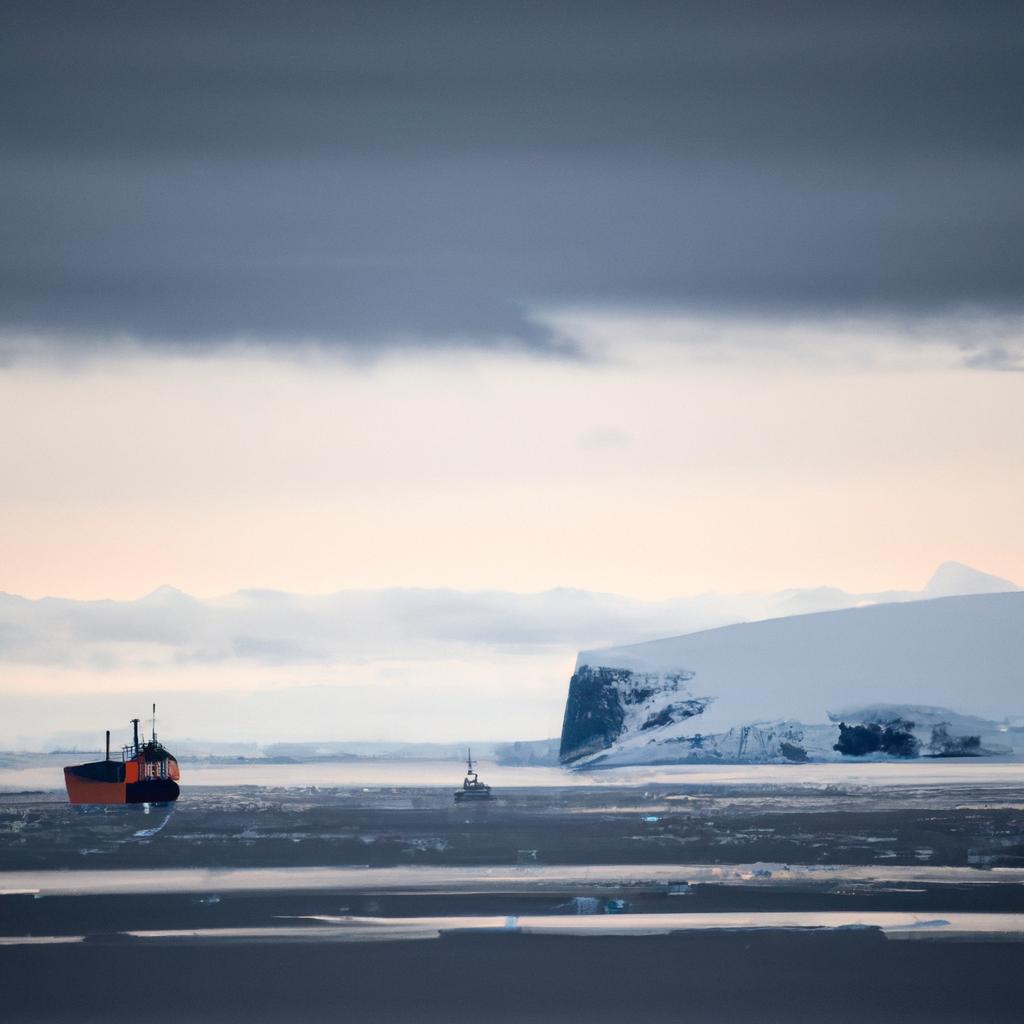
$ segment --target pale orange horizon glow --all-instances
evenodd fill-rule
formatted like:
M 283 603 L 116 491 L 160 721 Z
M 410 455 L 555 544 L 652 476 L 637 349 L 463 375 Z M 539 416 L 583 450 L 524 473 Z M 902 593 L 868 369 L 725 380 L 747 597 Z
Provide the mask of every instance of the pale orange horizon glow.
M 950 558 L 1023 582 L 1024 412 L 1019 374 L 922 365 L 694 357 L 635 344 L 626 358 L 580 364 L 501 354 L 411 354 L 362 368 L 320 358 L 305 362 L 236 355 L 193 360 L 140 356 L 68 370 L 24 364 L 0 372 L 0 416 L 8 443 L 0 450 L 0 590 L 31 597 L 134 598 L 166 583 L 204 598 L 254 586 L 317 594 L 347 588 L 410 586 L 532 591 L 567 585 L 648 598 L 829 584 L 855 591 L 921 587 L 938 563 Z

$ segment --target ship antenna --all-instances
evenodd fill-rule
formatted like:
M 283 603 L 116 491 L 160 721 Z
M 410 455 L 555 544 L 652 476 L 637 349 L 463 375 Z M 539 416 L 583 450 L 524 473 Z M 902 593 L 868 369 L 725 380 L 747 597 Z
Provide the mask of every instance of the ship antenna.
M 152 708 L 152 731 L 151 740 L 155 743 L 157 738 L 156 735 L 156 705 L 157 704 L 153 703 Z
M 106 755 L 105 759 L 110 762 L 110 731 L 106 729 Z

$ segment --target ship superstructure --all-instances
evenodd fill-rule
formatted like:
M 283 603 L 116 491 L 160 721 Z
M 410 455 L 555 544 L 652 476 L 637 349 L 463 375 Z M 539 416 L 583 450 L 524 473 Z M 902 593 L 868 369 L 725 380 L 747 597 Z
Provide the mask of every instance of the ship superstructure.
M 455 801 L 489 799 L 491 795 L 491 787 L 481 782 L 474 767 L 474 762 L 471 756 L 471 750 L 467 750 L 467 773 L 461 790 L 455 791 L 454 796 Z
M 180 790 L 177 783 L 180 776 L 178 762 L 157 739 L 155 727 L 155 704 L 151 739 L 140 741 L 139 730 L 140 719 L 132 719 L 133 742 L 123 747 L 119 757 L 111 757 L 110 744 L 110 731 L 106 731 L 106 755 L 104 760 L 64 767 L 64 777 L 69 799 L 72 804 L 114 804 L 167 803 L 177 800 Z

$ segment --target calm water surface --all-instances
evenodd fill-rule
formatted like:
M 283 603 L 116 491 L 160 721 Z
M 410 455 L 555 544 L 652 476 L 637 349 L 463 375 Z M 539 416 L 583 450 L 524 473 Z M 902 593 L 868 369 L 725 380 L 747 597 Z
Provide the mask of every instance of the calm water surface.
M 981 762 L 970 759 L 956 760 L 850 764 L 645 766 L 578 772 L 555 767 L 509 767 L 481 761 L 479 768 L 482 779 L 496 787 L 633 786 L 646 784 L 757 785 L 827 786 L 832 785 L 885 786 L 981 785 L 1015 787 L 1024 786 L 1024 763 Z M 351 787 L 459 787 L 465 765 L 449 761 L 376 760 L 355 762 L 296 764 L 182 765 L 182 786 Z M 0 791 L 63 790 L 63 776 L 59 763 L 0 769 Z

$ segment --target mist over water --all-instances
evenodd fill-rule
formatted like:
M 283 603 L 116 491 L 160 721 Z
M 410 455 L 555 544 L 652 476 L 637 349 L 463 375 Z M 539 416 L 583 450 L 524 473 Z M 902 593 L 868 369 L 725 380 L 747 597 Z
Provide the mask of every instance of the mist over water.
M 557 767 L 517 767 L 483 761 L 478 765 L 483 781 L 505 788 L 544 788 L 671 784 L 728 785 L 751 784 L 823 787 L 841 784 L 869 787 L 976 784 L 1024 787 L 1024 763 L 980 763 L 970 760 L 903 763 L 820 764 L 656 765 L 575 771 Z M 454 761 L 420 761 L 406 759 L 389 761 L 289 764 L 261 764 L 202 766 L 184 762 L 182 769 L 183 802 L 188 799 L 188 788 L 254 786 L 296 789 L 344 787 L 367 787 L 368 791 L 398 787 L 457 788 L 461 781 L 462 766 Z M 0 793 L 30 789 L 50 790 L 64 788 L 58 768 L 37 766 L 17 769 L 0 768 Z

